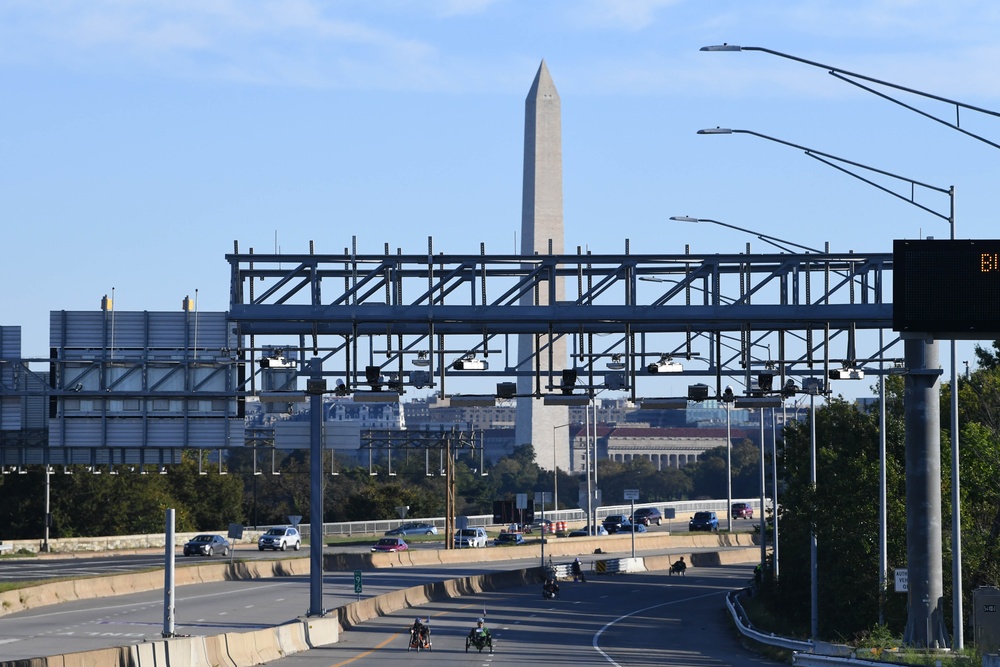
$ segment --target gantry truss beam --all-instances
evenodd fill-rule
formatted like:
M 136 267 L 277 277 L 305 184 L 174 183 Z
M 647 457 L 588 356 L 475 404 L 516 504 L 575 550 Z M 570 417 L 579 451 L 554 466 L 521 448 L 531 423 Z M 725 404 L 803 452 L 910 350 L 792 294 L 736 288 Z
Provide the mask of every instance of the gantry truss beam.
M 892 254 L 834 253 L 794 255 L 561 255 L 557 256 L 377 255 L 228 255 L 232 273 L 230 318 L 244 335 L 399 335 L 442 334 L 593 333 L 713 331 L 738 331 L 745 327 L 792 330 L 829 325 L 833 328 L 881 329 L 891 325 L 891 304 L 885 302 L 883 274 L 891 269 Z M 555 298 L 555 278 L 566 281 L 568 294 L 575 283 L 576 295 L 558 303 Z M 552 305 L 522 306 L 524 294 L 545 295 Z

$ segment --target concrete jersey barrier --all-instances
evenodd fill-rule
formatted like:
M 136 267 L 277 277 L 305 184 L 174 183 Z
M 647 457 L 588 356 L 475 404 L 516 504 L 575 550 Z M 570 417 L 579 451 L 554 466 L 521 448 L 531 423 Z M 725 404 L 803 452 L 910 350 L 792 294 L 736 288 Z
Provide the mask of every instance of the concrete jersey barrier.
M 299 619 L 290 623 L 244 633 L 232 633 L 203 637 L 178 637 L 122 647 L 0 663 L 0 667 L 68 667 L 72 665 L 97 665 L 113 667 L 252 667 L 309 649 L 338 642 L 340 632 L 382 615 L 444 599 L 527 585 L 536 585 L 545 580 L 546 569 L 540 566 L 477 575 L 425 584 L 350 603 L 336 609 L 336 616 L 313 619 Z M 255 561 L 243 563 L 195 566 L 178 570 L 177 584 L 236 578 L 258 578 L 268 572 L 273 576 L 300 576 L 308 573 L 309 558 L 285 561 Z M 684 555 L 693 566 L 756 561 L 758 551 L 749 545 L 744 548 L 715 553 L 703 552 L 634 558 L 607 558 L 596 561 L 617 572 L 667 569 L 674 558 Z M 149 573 L 160 585 L 154 586 L 144 578 L 142 582 L 125 585 L 119 579 L 136 578 L 132 574 L 82 581 L 94 582 L 89 586 L 73 587 L 77 594 L 131 592 L 150 584 L 145 590 L 162 587 L 162 573 Z M 358 556 L 378 567 L 384 556 L 408 556 L 397 561 L 397 566 L 412 563 L 415 552 L 407 554 L 332 554 L 327 563 L 342 564 L 344 556 Z M 493 554 L 510 553 L 510 559 L 527 557 L 511 553 L 519 549 L 538 549 L 530 546 L 494 550 L 472 549 L 458 551 L 472 557 L 472 562 L 481 561 L 483 552 Z M 65 601 L 52 590 L 40 595 L 21 595 L 27 600 Z M 701 546 L 706 537 L 686 538 L 694 546 Z M 0 610 L 4 607 L 5 594 L 0 596 Z M 605 538 L 600 542 L 607 547 L 613 544 Z M 194 570 L 187 576 L 180 576 L 186 570 Z M 454 556 L 443 556 L 451 562 Z M 622 570 L 621 562 L 629 565 Z M 583 542 L 572 542 L 582 547 Z

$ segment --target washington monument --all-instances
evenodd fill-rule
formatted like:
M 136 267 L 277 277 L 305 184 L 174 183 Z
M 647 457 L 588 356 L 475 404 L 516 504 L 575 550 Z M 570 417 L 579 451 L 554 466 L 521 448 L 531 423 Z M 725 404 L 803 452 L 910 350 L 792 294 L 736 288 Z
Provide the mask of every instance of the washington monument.
M 525 119 L 521 243 L 521 255 L 564 254 L 564 242 L 560 98 L 543 59 L 525 101 Z M 555 466 L 567 471 L 570 467 L 568 438 L 568 408 L 564 406 L 545 406 L 541 399 L 526 398 L 536 390 L 533 372 L 532 376 L 518 376 L 516 415 L 515 441 L 517 445 L 533 444 L 538 465 L 551 471 Z M 558 385 L 567 360 L 565 339 L 541 335 L 523 334 L 518 337 L 518 370 L 537 370 L 540 374 L 543 393 L 559 393 L 546 387 L 550 383 Z M 537 292 L 523 295 L 520 305 L 548 305 L 548 291 L 543 284 Z M 563 280 L 558 280 L 555 287 L 556 300 L 565 299 Z

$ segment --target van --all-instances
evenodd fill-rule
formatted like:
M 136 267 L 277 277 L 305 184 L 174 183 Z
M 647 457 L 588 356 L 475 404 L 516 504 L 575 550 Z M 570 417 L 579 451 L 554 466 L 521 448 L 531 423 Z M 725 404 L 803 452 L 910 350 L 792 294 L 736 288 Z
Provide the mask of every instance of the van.
M 469 528 L 460 529 L 455 533 L 454 542 L 456 548 L 465 548 L 469 547 L 473 548 L 486 547 L 488 543 L 488 537 L 484 528 L 479 527 Z

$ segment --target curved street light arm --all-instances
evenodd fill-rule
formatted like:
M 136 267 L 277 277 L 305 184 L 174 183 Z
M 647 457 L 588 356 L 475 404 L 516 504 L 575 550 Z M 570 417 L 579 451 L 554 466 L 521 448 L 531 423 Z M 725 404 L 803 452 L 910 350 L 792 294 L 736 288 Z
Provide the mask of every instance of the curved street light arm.
M 996 148 L 1000 148 L 1000 145 L 972 132 L 960 128 L 959 110 L 964 109 L 995 117 L 1000 117 L 1000 112 L 991 110 L 875 78 L 865 75 L 763 47 L 743 46 L 724 44 L 717 46 L 707 46 L 699 49 L 703 51 L 758 51 L 826 70 L 833 76 L 910 110 Z M 852 79 L 858 79 L 943 103 L 953 105 L 956 110 L 956 121 L 951 122 L 910 106 L 891 96 L 864 85 Z
M 844 81 L 915 113 L 995 148 L 1000 149 L 1000 144 L 989 140 L 982 136 L 961 127 L 959 112 L 960 108 L 965 108 L 996 116 L 1000 115 L 996 112 L 977 108 L 930 95 L 925 96 L 954 104 L 956 108 L 956 117 L 955 122 L 949 121 L 915 107 L 873 88 L 864 85 L 845 76 L 838 72 L 830 71 L 831 75 Z
M 914 186 L 920 186 L 950 195 L 951 190 L 946 190 L 907 179 L 900 179 L 910 183 L 911 187 L 910 197 L 908 198 L 892 190 L 861 175 L 843 167 L 810 151 L 806 151 L 806 155 L 815 159 L 831 167 L 866 183 L 873 187 L 910 204 L 944 220 L 950 222 L 950 215 L 945 215 L 915 201 L 915 191 Z M 871 170 L 880 173 L 886 174 L 878 170 Z
M 951 234 L 954 239 L 954 186 L 944 188 L 932 185 L 867 165 L 757 132 L 749 130 L 724 128 L 719 127 L 699 130 L 697 134 L 747 134 L 803 151 L 807 155 L 854 177 L 936 216 L 948 222 L 951 226 Z M 950 202 L 949 215 L 944 215 L 918 203 L 913 199 L 912 192 L 909 199 L 885 187 L 830 161 L 848 165 L 910 184 L 912 188 L 918 186 L 933 191 L 948 195 Z
M 697 218 L 686 216 L 672 216 L 669 220 L 684 222 L 707 223 L 714 224 L 732 229 L 738 231 L 751 234 L 761 240 L 771 244 L 787 252 L 792 252 L 778 244 L 783 244 L 804 250 L 808 252 L 823 254 L 824 251 L 799 244 L 752 230 L 728 223 L 712 219 L 701 218 Z M 741 132 L 736 129 L 731 132 Z

